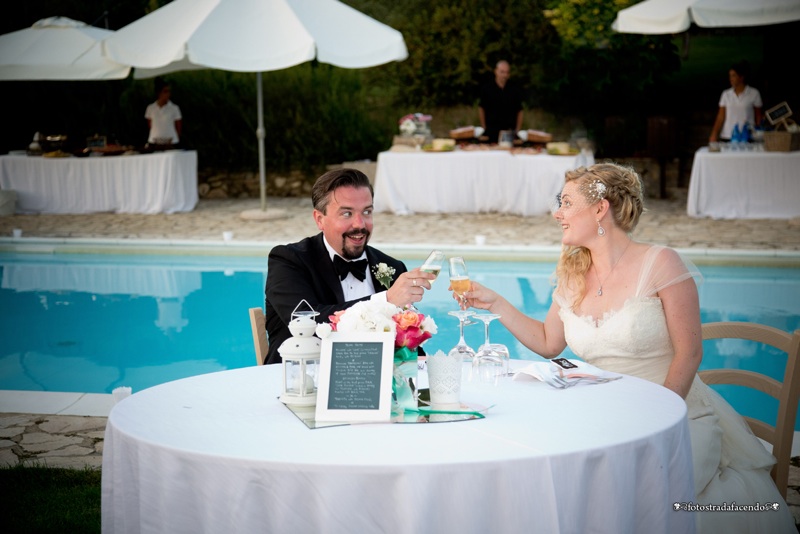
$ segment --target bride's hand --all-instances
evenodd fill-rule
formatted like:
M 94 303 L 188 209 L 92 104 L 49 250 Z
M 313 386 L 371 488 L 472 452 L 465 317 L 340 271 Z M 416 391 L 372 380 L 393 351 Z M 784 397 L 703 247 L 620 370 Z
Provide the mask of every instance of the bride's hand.
M 464 308 L 472 307 L 474 308 L 486 310 L 491 310 L 492 305 L 498 300 L 499 295 L 492 290 L 476 282 L 472 281 L 470 285 L 470 290 L 464 294 Z M 458 299 L 457 295 L 454 294 L 454 298 Z

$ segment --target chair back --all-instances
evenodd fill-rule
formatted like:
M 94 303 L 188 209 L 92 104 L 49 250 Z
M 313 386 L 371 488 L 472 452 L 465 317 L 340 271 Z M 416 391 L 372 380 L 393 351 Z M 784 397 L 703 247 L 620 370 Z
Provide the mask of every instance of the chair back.
M 762 324 L 742 322 L 715 322 L 702 325 L 703 340 L 725 338 L 751 340 L 769 345 L 788 354 L 783 380 L 779 381 L 761 373 L 739 369 L 716 369 L 699 371 L 699 376 L 707 384 L 731 384 L 749 387 L 770 395 L 778 400 L 778 410 L 775 427 L 755 418 L 744 417 L 755 435 L 772 445 L 772 453 L 778 461 L 770 473 L 780 493 L 786 498 L 791 455 L 792 443 L 800 393 L 800 366 L 798 360 L 800 353 L 800 330 L 796 330 L 793 334 Z
M 254 346 L 256 360 L 258 365 L 263 365 L 267 355 L 269 347 L 269 343 L 267 337 L 265 323 L 265 317 L 263 309 L 259 307 L 249 308 L 249 314 Z

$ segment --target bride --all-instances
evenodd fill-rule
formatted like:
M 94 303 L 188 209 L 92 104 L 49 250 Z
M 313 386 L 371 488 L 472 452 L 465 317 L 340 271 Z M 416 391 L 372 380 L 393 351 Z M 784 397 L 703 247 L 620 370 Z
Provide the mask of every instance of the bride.
M 605 163 L 569 171 L 553 217 L 562 226 L 564 247 L 556 271 L 556 285 L 551 306 L 543 323 L 527 316 L 494 291 L 473 281 L 465 305 L 498 313 L 504 326 L 525 346 L 548 359 L 559 355 L 567 345 L 582 359 L 600 368 L 640 377 L 663 385 L 685 399 L 688 410 L 697 504 L 752 504 L 779 503 L 777 512 L 696 512 L 697 532 L 797 532 L 792 516 L 769 474 L 775 460 L 731 406 L 696 376 L 703 355 L 698 292 L 695 280 L 701 278 L 696 268 L 670 248 L 635 242 L 630 237 L 644 209 L 641 180 L 634 170 L 617 164 Z

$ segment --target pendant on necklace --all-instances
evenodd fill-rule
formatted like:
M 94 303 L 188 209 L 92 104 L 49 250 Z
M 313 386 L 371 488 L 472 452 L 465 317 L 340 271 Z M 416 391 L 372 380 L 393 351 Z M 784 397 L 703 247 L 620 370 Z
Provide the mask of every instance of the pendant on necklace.
M 602 286 L 600 286 L 597 292 L 597 296 L 602 296 L 603 292 L 602 291 Z

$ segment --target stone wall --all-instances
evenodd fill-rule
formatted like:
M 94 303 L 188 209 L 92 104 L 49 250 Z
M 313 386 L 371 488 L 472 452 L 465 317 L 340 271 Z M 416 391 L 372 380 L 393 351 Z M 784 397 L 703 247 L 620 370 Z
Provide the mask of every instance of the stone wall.
M 260 198 L 259 176 L 258 172 L 232 172 L 205 170 L 198 173 L 199 184 L 198 189 L 201 199 Z M 289 173 L 268 173 L 266 178 L 267 184 L 267 195 L 271 197 L 310 197 L 311 189 L 316 176 L 307 175 L 299 171 L 293 171 Z M 647 197 L 656 198 L 660 195 L 660 183 L 661 169 L 658 161 L 652 158 L 621 158 L 614 161 L 630 165 L 641 175 Z M 665 167 L 667 188 L 681 187 L 681 174 L 687 171 L 681 168 L 687 163 L 676 158 L 667 161 Z M 345 166 L 356 168 L 367 174 L 374 185 L 376 163 L 371 161 L 359 161 L 327 166 L 329 170 Z

